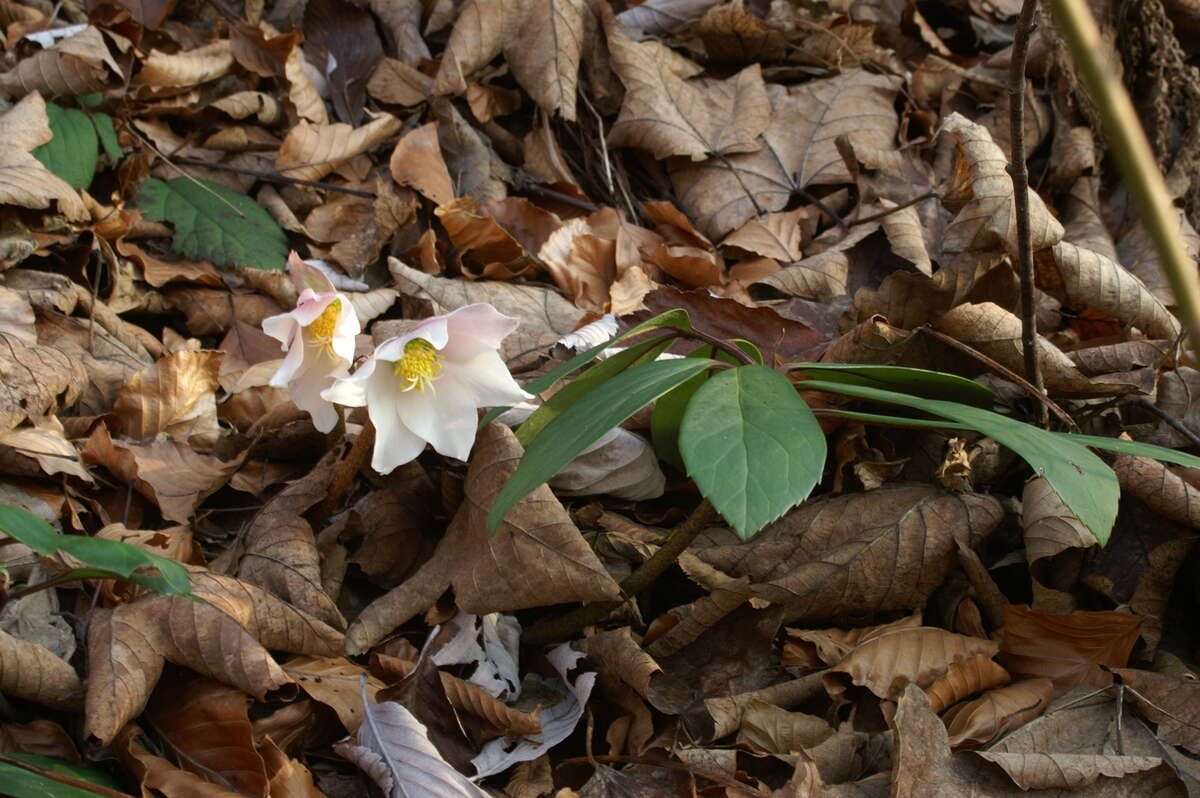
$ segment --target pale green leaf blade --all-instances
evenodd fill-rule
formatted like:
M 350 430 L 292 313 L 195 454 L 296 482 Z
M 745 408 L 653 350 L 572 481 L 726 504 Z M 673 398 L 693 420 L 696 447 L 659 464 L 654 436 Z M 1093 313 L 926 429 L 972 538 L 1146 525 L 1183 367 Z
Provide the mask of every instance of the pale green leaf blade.
M 1120 453 L 1151 458 L 1191 468 L 1200 468 L 1200 458 L 1177 450 L 1137 441 L 1071 433 L 1053 433 L 1069 440 L 1090 447 L 1108 450 Z
M 995 397 L 992 391 L 979 383 L 956 375 L 925 369 L 885 365 L 799 362 L 787 364 L 786 370 L 799 372 L 816 379 L 860 385 L 886 390 L 893 390 L 917 396 L 956 402 L 989 409 L 994 405 Z
M 32 153 L 47 169 L 76 189 L 86 188 L 90 185 L 96 169 L 99 155 L 99 147 L 96 131 L 91 120 L 87 114 L 76 109 L 64 108 L 48 101 L 46 111 L 53 137 L 50 141 L 34 149 Z
M 143 182 L 137 201 L 144 215 L 151 220 L 168 222 L 174 226 L 173 250 L 184 257 L 207 260 L 216 265 L 238 265 L 267 270 L 285 269 L 288 246 L 285 234 L 272 217 L 252 199 L 211 181 L 177 178 L 167 181 L 150 178 Z
M 508 512 L 523 497 L 550 479 L 589 446 L 642 407 L 701 371 L 712 366 L 714 361 L 685 358 L 645 363 L 623 372 L 604 383 L 578 401 L 547 425 L 528 447 L 519 466 L 497 495 L 488 513 L 488 531 L 494 531 Z
M 14 798 L 96 798 L 97 793 L 60 782 L 9 763 L 0 763 L 0 794 Z M 75 763 L 42 755 L 19 752 L 10 752 L 5 755 L 45 770 L 115 791 L 120 787 L 115 780 L 105 772 L 81 763 Z
M 784 374 L 761 366 L 745 366 L 713 375 L 692 397 L 681 424 L 679 446 L 687 471 L 714 506 L 744 540 L 806 498 L 821 478 L 826 458 L 826 439 L 813 413 Z

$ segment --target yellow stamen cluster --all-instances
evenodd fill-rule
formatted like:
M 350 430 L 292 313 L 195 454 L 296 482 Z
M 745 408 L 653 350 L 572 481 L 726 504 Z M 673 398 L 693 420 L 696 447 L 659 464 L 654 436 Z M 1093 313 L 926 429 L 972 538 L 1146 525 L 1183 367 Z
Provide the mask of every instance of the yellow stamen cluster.
M 336 324 L 339 318 L 342 302 L 341 298 L 335 298 L 307 328 L 310 334 L 312 343 L 317 346 L 326 347 L 331 345 Z
M 437 349 L 428 341 L 422 338 L 414 338 L 406 343 L 403 357 L 393 363 L 393 373 L 403 381 L 402 390 L 407 391 L 414 389 L 420 391 L 432 384 L 442 370 L 441 357 Z

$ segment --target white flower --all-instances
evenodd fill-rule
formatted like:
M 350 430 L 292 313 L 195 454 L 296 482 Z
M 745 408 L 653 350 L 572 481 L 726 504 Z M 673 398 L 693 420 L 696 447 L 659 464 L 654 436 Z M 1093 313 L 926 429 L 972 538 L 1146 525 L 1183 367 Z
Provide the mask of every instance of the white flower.
M 314 426 L 322 432 L 330 432 L 337 422 L 338 416 L 334 407 L 321 396 L 322 391 L 330 387 L 337 377 L 346 376 L 355 353 L 355 337 L 360 331 L 360 325 L 354 310 L 348 299 L 329 285 L 330 291 L 318 291 L 306 286 L 301 292 L 295 310 L 265 319 L 262 324 L 264 332 L 282 342 L 287 355 L 268 384 L 277 387 L 287 387 L 294 403 L 312 416 Z
M 383 475 L 419 456 L 427 441 L 442 455 L 467 460 L 475 438 L 478 408 L 511 404 L 531 397 L 516 384 L 497 351 L 503 339 L 517 327 L 518 320 L 501 314 L 488 304 L 480 302 L 422 321 L 406 334 L 384 341 L 352 376 L 340 378 L 322 394 L 328 400 L 350 406 L 366 406 L 377 433 L 371 467 Z

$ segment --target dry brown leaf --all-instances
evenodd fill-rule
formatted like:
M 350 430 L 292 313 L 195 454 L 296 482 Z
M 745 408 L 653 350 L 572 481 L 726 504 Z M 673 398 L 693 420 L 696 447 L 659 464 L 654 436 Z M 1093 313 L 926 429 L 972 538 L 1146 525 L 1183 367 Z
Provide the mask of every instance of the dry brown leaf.
M 260 743 L 259 752 L 265 763 L 269 779 L 268 795 L 272 798 L 326 798 L 325 794 L 316 788 L 312 773 L 296 759 L 289 758 L 279 746 L 269 737 L 264 737 Z
M 813 748 L 833 736 L 834 730 L 825 720 L 810 714 L 789 711 L 756 698 L 743 711 L 737 737 L 737 743 L 746 744 L 760 751 L 772 754 L 788 754 Z
M 692 28 L 692 32 L 700 38 L 709 59 L 734 63 L 769 62 L 780 60 L 784 55 L 787 44 L 783 32 L 770 26 L 755 13 L 746 9 L 741 2 L 712 6 Z M 833 37 L 842 51 L 848 49 L 843 37 Z M 841 58 L 833 62 L 840 66 L 857 66 L 857 63 L 842 63 Z M 873 31 L 867 29 L 868 40 Z
M 510 363 L 521 356 L 543 353 L 557 340 L 575 329 L 584 313 L 555 292 L 532 285 L 521 285 L 498 281 L 476 282 L 435 277 L 408 266 L 394 258 L 389 258 L 389 266 L 397 287 L 403 295 L 430 301 L 433 313 L 445 313 L 474 302 L 489 302 L 502 313 L 521 319 L 522 325 L 504 340 L 500 350 L 501 356 Z
M 1142 282 L 1116 262 L 1098 253 L 1061 241 L 1048 253 L 1038 253 L 1036 260 L 1039 286 L 1067 306 L 1080 309 L 1091 308 L 1115 319 L 1122 325 L 1136 327 L 1149 337 L 1174 339 L 1180 332 L 1179 322 L 1150 292 Z
M 829 670 L 833 673 L 846 673 L 854 684 L 865 687 L 881 698 L 895 700 L 909 683 L 927 688 L 945 675 L 951 664 L 976 656 L 993 657 L 998 649 L 997 644 L 989 640 L 958 635 L 933 627 L 916 627 L 891 629 L 871 636 L 852 650 L 846 658 Z
M 188 523 L 198 503 L 222 486 L 240 464 L 241 458 L 225 463 L 215 457 L 199 454 L 183 443 L 166 440 L 157 440 L 142 446 L 113 440 L 105 424 L 101 424 L 90 436 L 83 451 L 83 458 L 88 463 L 103 466 L 146 498 L 157 505 L 165 518 L 180 523 Z
M 214 80 L 229 73 L 234 64 L 231 42 L 225 38 L 199 48 L 171 54 L 152 49 L 142 63 L 142 68 L 132 80 L 132 84 L 157 90 L 185 88 Z
M 111 83 L 114 76 L 123 74 L 110 52 L 99 28 L 89 25 L 78 33 L 58 40 L 49 49 L 41 50 L 17 62 L 15 67 L 0 75 L 0 91 L 11 97 L 39 94 L 49 97 L 70 96 L 75 97 L 103 90 Z
M 508 195 L 507 186 L 516 179 L 511 167 L 497 154 L 490 141 L 471 125 L 447 98 L 435 98 L 430 103 L 430 116 L 437 121 L 440 147 L 458 197 L 470 197 L 480 202 L 490 199 L 502 199 Z
M 94 480 L 80 462 L 80 453 L 72 443 L 66 439 L 62 424 L 56 416 L 51 415 L 35 420 L 32 426 L 0 432 L 0 472 L 16 476 L 52 475 L 62 473 L 90 482 Z
M 791 656 L 804 657 L 813 660 L 819 665 L 833 665 L 841 661 L 858 645 L 871 637 L 897 629 L 918 627 L 922 625 L 921 612 L 915 612 L 896 621 L 876 626 L 841 628 L 837 627 L 822 629 L 804 629 L 786 628 L 787 637 L 784 650 L 784 659 L 788 657 L 791 648 Z
M 428 123 L 408 133 L 398 141 L 390 159 L 390 173 L 397 183 L 412 188 L 439 206 L 446 205 L 455 199 L 454 190 L 438 143 L 436 123 Z
M 362 699 L 363 691 L 362 677 L 366 675 L 365 692 L 374 700 L 377 692 L 387 686 L 382 681 L 367 673 L 365 668 L 343 657 L 321 657 L 302 656 L 291 658 L 282 664 L 283 671 L 295 680 L 300 687 L 314 699 L 334 710 L 346 731 L 351 734 L 357 729 L 364 716 Z
M 1088 548 L 1099 543 L 1093 533 L 1085 527 L 1068 508 L 1046 480 L 1040 477 L 1029 481 L 1025 486 L 1022 498 L 1022 519 L 1027 558 L 1031 568 L 1040 560 L 1074 548 Z
M 1131 697 L 1139 712 L 1150 722 L 1157 724 L 1157 737 L 1168 744 L 1179 745 L 1193 754 L 1200 754 L 1200 687 L 1194 679 L 1178 678 L 1150 671 L 1137 669 L 1114 668 L 1113 673 L 1117 675 L 1123 683 L 1136 691 Z
M 272 659 L 267 649 L 322 656 L 337 654 L 342 645 L 342 634 L 252 585 L 232 578 L 197 569 L 190 571 L 192 591 L 204 601 L 196 602 L 180 596 L 149 595 L 111 610 L 96 610 L 88 629 L 88 675 L 86 707 L 86 733 L 104 742 L 111 741 L 126 722 L 141 712 L 162 673 L 164 659 L 219 680 L 263 700 L 267 693 L 293 681 Z
M 434 80 L 407 63 L 384 57 L 379 63 L 368 82 L 367 87 L 369 94 L 378 101 L 405 106 L 414 106 L 426 101 L 434 93 L 435 87 Z
M 245 798 L 244 794 L 223 789 L 189 772 L 178 768 L 167 760 L 149 752 L 139 740 L 140 730 L 135 724 L 128 724 L 114 739 L 112 746 L 118 758 L 144 789 L 158 791 L 165 795 L 189 798 Z
M 458 265 L 469 278 L 483 277 L 506 279 L 520 275 L 533 264 L 522 244 L 493 218 L 486 207 L 481 208 L 472 197 L 464 197 L 437 208 L 435 212 L 458 251 Z
M 83 685 L 73 667 L 45 647 L 22 639 L 0 629 L 0 692 L 8 695 L 62 711 L 76 711 L 80 708 L 83 695 Z
M 1132 371 L 1139 368 L 1149 367 L 1163 361 L 1170 343 L 1162 340 L 1134 340 L 1073 350 L 1067 354 L 1085 374 L 1092 375 Z
M 1155 244 L 1140 221 L 1121 239 L 1117 246 L 1118 260 L 1124 268 L 1143 283 L 1155 298 L 1165 305 L 1174 305 L 1174 295 L 1169 283 L 1166 270 L 1162 267 Z M 1188 259 L 1193 260 L 1200 254 L 1200 236 L 1190 222 L 1184 209 L 1176 207 L 1175 211 L 1178 216 L 1179 234 L 1183 241 Z
M 612 309 L 611 292 L 616 276 L 616 240 L 598 236 L 589 219 L 580 217 L 568 220 L 550 235 L 537 253 L 537 259 L 543 264 L 558 287 L 572 297 L 576 306 L 593 313 L 602 314 Z M 650 288 L 648 280 L 645 287 Z M 641 296 L 636 300 L 640 304 Z
M 978 655 L 952 663 L 945 675 L 926 688 L 933 711 L 939 713 L 944 709 L 977 692 L 1006 684 L 1011 680 L 1009 674 L 988 655 Z
M 834 142 L 839 135 L 848 135 L 860 146 L 882 149 L 893 148 L 899 123 L 894 108 L 900 79 L 853 69 L 832 78 L 817 80 L 786 88 L 771 83 L 767 89 L 772 113 L 770 125 L 764 130 L 762 148 L 752 154 L 735 154 L 697 164 L 680 159 L 668 163 L 677 199 L 703 232 L 716 240 L 756 215 L 756 206 L 763 211 L 780 211 L 787 206 L 796 190 L 812 185 L 826 185 L 853 182 Z
M 878 223 L 859 225 L 848 234 L 839 238 L 840 232 L 835 228 L 814 241 L 811 248 L 822 247 L 820 251 L 767 276 L 756 282 L 776 289 L 787 294 L 814 299 L 826 299 L 846 295 L 851 264 L 848 252 L 878 229 Z
M 978 756 L 1000 766 L 1019 788 L 1026 790 L 1040 790 L 1051 789 L 1078 790 L 1091 784 L 1101 777 L 1118 779 L 1129 774 L 1147 771 L 1162 765 L 1163 759 L 1159 757 L 1108 755 L 1104 756 L 1048 753 L 1006 753 L 978 752 Z
M 275 160 L 275 168 L 286 176 L 308 180 L 319 180 L 346 162 L 376 147 L 399 130 L 402 123 L 395 117 L 386 113 L 381 113 L 368 123 L 356 128 L 344 123 L 328 124 L 312 124 L 305 121 L 290 130 Z
M 696 556 L 706 564 L 730 576 L 749 575 L 757 596 L 785 606 L 785 620 L 804 619 L 810 621 L 868 615 L 877 611 L 908 610 L 920 606 L 958 560 L 953 535 L 966 533 L 974 543 L 986 537 L 1002 518 L 1001 506 L 994 498 L 977 494 L 953 494 L 928 485 L 887 485 L 873 492 L 814 500 L 796 509 L 745 543 L 731 541 L 693 547 Z
M 50 141 L 52 136 L 42 97 L 36 91 L 27 94 L 23 99 L 0 116 L 0 202 L 28 208 L 43 209 L 48 208 L 52 200 L 58 203 L 58 210 L 69 219 L 76 221 L 87 219 L 89 215 L 78 193 L 70 185 L 47 169 L 29 150 Z
M 641 696 L 646 696 L 651 680 L 662 671 L 651 655 L 634 638 L 632 631 L 628 626 L 617 629 L 599 632 L 579 642 L 576 646 L 599 664 L 599 671 L 628 684 Z
M 267 795 L 268 780 L 264 761 L 255 748 L 248 712 L 250 699 L 245 693 L 210 679 L 190 675 L 160 683 L 147 707 L 147 716 L 167 744 L 167 748 L 182 768 L 226 789 L 248 795 Z
M 942 246 L 946 253 L 1001 250 L 1016 259 L 1017 250 L 1015 202 L 1012 180 L 1006 170 L 1008 159 L 992 139 L 986 128 L 968 120 L 957 112 L 950 115 L 943 124 L 942 130 L 955 135 L 958 141 L 954 190 L 943 198 L 947 207 L 956 212 L 955 218 L 946 231 Z M 1051 215 L 1038 195 L 1029 191 L 1029 210 L 1032 247 L 1035 251 L 1053 246 L 1062 239 L 1063 226 Z
M 1111 678 L 1100 666 L 1120 668 L 1126 665 L 1143 620 L 1132 614 L 1113 611 L 1105 612 L 1074 612 L 1063 616 L 1031 610 L 1025 607 L 1010 605 L 1004 607 L 1004 623 L 1000 639 L 1000 661 L 1015 677 L 1046 677 L 1052 679 L 1056 691 L 1061 693 L 1081 684 L 1104 686 L 1111 682 Z
M 426 534 L 435 528 L 434 509 L 438 503 L 438 494 L 423 470 L 414 463 L 403 466 L 394 473 L 390 489 L 371 492 L 354 504 L 350 521 L 352 529 L 361 529 L 363 539 L 351 560 L 378 584 L 386 588 L 394 587 L 413 573 L 433 553 L 435 542 Z
M 808 210 L 802 207 L 791 211 L 776 213 L 769 213 L 760 218 L 750 219 L 738 229 L 728 235 L 720 244 L 724 247 L 736 247 L 786 263 L 801 260 L 802 254 L 800 245 L 804 234 L 798 221 L 808 218 Z
M 113 409 L 117 429 L 127 437 L 137 440 L 153 439 L 162 433 L 175 440 L 203 448 L 212 448 L 220 434 L 217 424 L 215 391 L 218 386 L 218 372 L 222 357 L 222 352 L 206 350 L 180 352 L 167 356 L 133 377 L 120 391 Z
M 644 2 L 629 8 L 617 15 L 617 20 L 628 27 L 640 29 L 646 33 L 653 35 L 673 32 L 701 18 L 713 6 L 720 0 L 647 0 Z
M 773 114 L 758 63 L 748 67 L 726 81 L 688 82 L 672 72 L 663 50 L 632 40 L 613 17 L 608 16 L 605 21 L 613 68 L 627 88 L 619 117 L 611 127 L 607 140 L 610 147 L 629 146 L 647 150 L 657 158 L 684 156 L 698 162 L 712 155 L 754 152 L 761 146 L 760 136 L 766 131 Z
M 591 12 L 587 0 L 519 0 L 514 5 L 519 6 L 522 17 L 518 27 L 504 43 L 505 58 L 517 82 L 548 115 L 558 114 L 569 123 L 575 121 L 578 74 L 586 27 L 592 25 Z
M 720 586 L 710 589 L 709 593 L 688 604 L 673 608 L 666 616 L 672 620 L 671 627 L 645 643 L 647 652 L 658 660 L 676 654 L 700 638 L 704 633 L 750 600 L 752 596 L 748 579 L 741 577 L 737 579 L 725 579 Z M 690 575 L 698 568 L 707 569 L 706 565 L 696 560 L 687 552 L 681 555 L 680 564 L 684 571 Z
M 297 41 L 292 46 L 286 58 L 284 70 L 288 86 L 288 97 L 300 118 L 322 129 L 329 124 L 328 113 L 323 99 L 305 69 L 305 56 Z M 312 137 L 306 135 L 306 140 Z
M 1054 686 L 1052 680 L 1045 678 L 1035 678 L 1021 681 L 1001 688 L 990 690 L 978 699 L 951 707 L 944 716 L 952 748 L 980 747 L 1040 716 L 1054 696 Z

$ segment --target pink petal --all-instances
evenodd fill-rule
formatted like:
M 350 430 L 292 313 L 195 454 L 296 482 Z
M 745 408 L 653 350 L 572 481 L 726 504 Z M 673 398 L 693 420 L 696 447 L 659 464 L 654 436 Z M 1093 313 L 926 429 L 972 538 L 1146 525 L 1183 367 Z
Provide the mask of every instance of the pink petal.
M 456 360 L 467 360 L 486 350 L 497 350 L 505 337 L 515 330 L 520 320 L 502 314 L 488 303 L 476 303 L 455 310 L 446 317 L 449 328 L 449 342 L 444 349 L 446 358 Z

